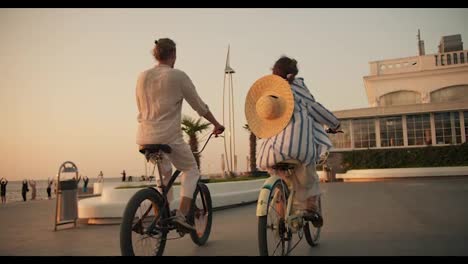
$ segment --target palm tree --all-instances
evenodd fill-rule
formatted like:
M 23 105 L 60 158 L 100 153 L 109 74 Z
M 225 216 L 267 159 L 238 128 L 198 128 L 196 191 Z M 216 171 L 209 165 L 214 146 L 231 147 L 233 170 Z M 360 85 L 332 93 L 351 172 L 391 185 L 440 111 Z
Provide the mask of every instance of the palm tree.
M 198 133 L 201 133 L 207 129 L 208 129 L 211 124 L 209 123 L 205 123 L 201 122 L 201 118 L 195 119 L 188 116 L 184 116 L 182 122 L 182 130 L 188 135 L 189 139 L 189 144 L 192 152 L 198 152 L 198 148 L 199 144 L 198 139 Z M 194 156 L 197 163 L 199 170 L 200 168 L 200 154 L 198 154 L 194 153 Z
M 245 129 L 249 131 L 250 133 L 249 141 L 250 151 L 250 171 L 253 172 L 257 171 L 256 162 L 256 148 L 257 138 L 253 132 L 250 129 L 247 123 L 242 127 Z

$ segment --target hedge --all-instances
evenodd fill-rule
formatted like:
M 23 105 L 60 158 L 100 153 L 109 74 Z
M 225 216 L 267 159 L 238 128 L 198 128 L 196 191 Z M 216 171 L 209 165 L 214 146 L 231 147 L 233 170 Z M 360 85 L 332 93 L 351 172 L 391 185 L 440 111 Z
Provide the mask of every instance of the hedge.
M 368 169 L 391 168 L 435 167 L 468 166 L 468 144 L 465 143 L 460 145 L 437 147 L 432 146 L 417 148 L 393 149 L 378 149 L 358 150 L 347 152 L 342 152 L 343 157 L 342 161 L 342 165 L 345 170 L 356 169 Z

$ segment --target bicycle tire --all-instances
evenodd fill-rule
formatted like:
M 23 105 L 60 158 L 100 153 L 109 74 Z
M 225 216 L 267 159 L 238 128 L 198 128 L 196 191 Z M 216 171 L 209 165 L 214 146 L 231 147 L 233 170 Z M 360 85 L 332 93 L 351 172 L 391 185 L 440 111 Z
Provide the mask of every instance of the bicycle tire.
M 196 230 L 190 233 L 191 238 L 194 243 L 200 246 L 205 244 L 210 236 L 212 224 L 212 201 L 210 192 L 208 188 L 205 184 L 200 182 L 197 185 L 192 202 L 191 208 L 189 216 L 189 221 L 195 226 Z
M 159 214 L 159 219 L 166 219 L 168 214 L 167 210 L 163 205 L 163 201 L 162 196 L 158 195 L 157 191 L 151 188 L 147 188 L 137 191 L 127 204 L 122 218 L 122 222 L 120 228 L 120 247 L 122 256 L 136 256 L 133 244 L 134 240 L 133 235 L 142 235 L 135 231 L 135 229 L 143 233 L 144 228 L 142 222 L 146 222 L 141 220 L 139 226 L 134 225 L 135 215 L 143 202 L 149 200 L 152 206 L 157 206 Z M 157 242 L 159 245 L 157 249 L 152 252 L 157 256 L 161 256 L 164 252 L 168 230 L 164 227 L 159 230 L 160 237 Z M 153 220 L 148 216 L 150 223 L 157 221 L 158 217 L 153 216 Z M 156 215 L 154 208 L 149 207 L 148 211 L 153 210 L 154 215 Z M 153 238 L 149 234 L 147 238 Z
M 269 235 L 273 236 L 278 235 L 281 246 L 281 251 L 279 255 L 283 256 L 288 255 L 291 247 L 291 240 L 292 236 L 291 232 L 286 231 L 284 216 L 286 212 L 287 202 L 289 195 L 289 191 L 287 186 L 282 180 L 278 180 L 272 186 L 267 206 L 267 215 L 258 217 L 258 244 L 260 256 L 265 256 L 274 255 L 278 246 L 276 246 L 275 250 L 269 250 Z M 276 203 L 278 201 L 283 204 L 282 209 L 274 209 L 272 203 Z M 277 213 L 280 219 L 275 219 L 269 218 L 270 211 L 273 214 Z M 280 201 L 277 194 L 281 194 L 281 199 Z M 268 224 L 268 220 L 272 220 L 272 224 Z M 283 212 L 278 212 L 278 210 L 282 210 Z M 283 219 L 280 217 L 282 213 Z M 271 230 L 269 230 L 269 226 L 271 226 Z M 279 244 L 276 240 L 275 243 Z M 275 223 L 276 225 L 276 231 L 275 228 Z
M 304 226 L 304 234 L 306 239 L 308 243 L 311 247 L 315 247 L 320 243 L 318 242 L 320 237 L 321 227 L 316 228 L 309 222 L 307 222 Z M 318 198 L 318 209 L 320 214 L 322 214 L 321 197 L 320 195 Z

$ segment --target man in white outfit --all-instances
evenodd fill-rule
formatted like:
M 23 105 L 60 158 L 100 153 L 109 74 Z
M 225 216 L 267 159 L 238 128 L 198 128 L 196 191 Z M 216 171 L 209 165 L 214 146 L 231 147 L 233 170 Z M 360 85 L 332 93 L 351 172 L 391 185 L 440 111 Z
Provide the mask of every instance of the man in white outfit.
M 173 152 L 164 155 L 162 163 L 164 181 L 166 185 L 172 173 L 171 162 L 174 167 L 182 172 L 180 193 L 182 198 L 174 221 L 186 228 L 194 229 L 191 223 L 187 222 L 186 216 L 188 215 L 195 188 L 200 175 L 195 159 L 188 144 L 184 142 L 181 126 L 181 117 L 182 103 L 184 98 L 196 112 L 214 125 L 213 133 L 217 135 L 223 132 L 224 128 L 214 117 L 207 106 L 199 96 L 192 81 L 185 72 L 174 68 L 176 57 L 176 44 L 171 39 L 163 38 L 156 41 L 153 51 L 153 55 L 158 62 L 158 64 L 140 74 L 136 85 L 136 97 L 138 109 L 138 128 L 136 142 L 139 146 L 153 144 L 168 144 Z

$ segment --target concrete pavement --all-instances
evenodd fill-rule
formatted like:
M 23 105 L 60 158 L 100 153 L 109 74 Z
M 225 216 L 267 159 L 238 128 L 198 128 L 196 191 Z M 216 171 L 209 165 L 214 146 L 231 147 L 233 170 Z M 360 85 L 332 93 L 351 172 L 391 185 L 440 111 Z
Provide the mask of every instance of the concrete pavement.
M 430 179 L 408 179 L 372 182 L 326 183 L 321 185 L 324 193 L 323 199 L 324 223 L 321 236 L 321 244 L 315 248 L 310 248 L 304 238 L 291 255 L 322 256 L 396 256 L 417 255 L 436 256 L 440 255 L 453 256 L 468 256 L 468 178 L 432 178 Z M 106 225 L 102 226 L 79 224 L 77 228 L 72 228 L 53 232 L 55 208 L 55 200 L 12 203 L 0 206 L 0 255 L 29 256 L 119 256 L 119 225 Z M 258 256 L 257 241 L 257 219 L 255 215 L 255 204 L 243 206 L 214 212 L 212 233 L 208 242 L 203 248 L 193 244 L 189 237 L 168 241 L 164 255 L 187 256 Z

